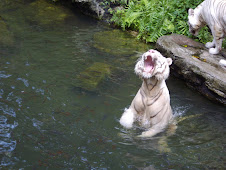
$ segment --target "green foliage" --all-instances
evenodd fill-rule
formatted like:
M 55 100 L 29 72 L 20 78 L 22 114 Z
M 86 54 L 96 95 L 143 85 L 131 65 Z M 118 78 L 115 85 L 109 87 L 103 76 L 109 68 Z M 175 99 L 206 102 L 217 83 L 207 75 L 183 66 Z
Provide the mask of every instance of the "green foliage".
M 188 12 L 187 12 L 189 8 L 194 8 L 198 6 L 202 1 L 202 0 L 169 0 L 130 0 L 127 6 L 122 10 L 118 10 L 113 13 L 112 21 L 117 25 L 118 25 L 124 29 L 130 29 L 138 31 L 138 38 L 146 41 L 147 42 L 155 42 L 160 36 L 169 34 L 173 33 L 182 34 L 187 36 L 191 36 L 188 30 L 189 30 L 187 22 Z M 212 39 L 207 27 L 204 27 L 200 32 L 198 37 L 198 41 L 200 41 L 204 43 Z
M 100 3 L 100 5 L 104 6 L 102 7 L 110 8 L 111 5 L 118 4 L 124 6 L 126 6 L 128 2 L 128 0 L 102 0 Z

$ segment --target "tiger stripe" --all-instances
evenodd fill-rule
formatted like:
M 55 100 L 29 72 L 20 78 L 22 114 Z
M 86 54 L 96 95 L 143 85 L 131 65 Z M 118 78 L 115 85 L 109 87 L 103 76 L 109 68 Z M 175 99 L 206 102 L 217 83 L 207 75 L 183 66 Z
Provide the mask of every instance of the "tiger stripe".
M 163 87 L 158 93 L 157 95 L 153 97 L 151 103 L 147 103 L 147 106 L 150 106 L 154 104 L 161 96 L 163 92 Z

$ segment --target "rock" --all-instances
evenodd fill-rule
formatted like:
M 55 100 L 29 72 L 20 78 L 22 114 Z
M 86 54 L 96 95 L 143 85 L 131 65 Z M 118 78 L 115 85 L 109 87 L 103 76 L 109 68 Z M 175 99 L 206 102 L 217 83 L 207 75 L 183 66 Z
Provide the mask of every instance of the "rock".
M 206 49 L 204 45 L 193 40 L 185 36 L 181 35 L 171 34 L 173 35 L 163 36 L 159 38 L 156 44 L 156 48 L 165 56 L 173 59 L 173 64 L 171 67 L 171 73 L 176 76 L 184 80 L 188 86 L 198 91 L 209 99 L 220 103 L 226 105 L 226 70 L 219 66 L 219 61 L 226 58 L 222 57 L 225 55 L 225 51 L 222 51 L 220 55 L 215 55 L 209 54 L 208 49 Z
M 27 12 L 27 18 L 29 21 L 36 22 L 42 25 L 49 25 L 62 23 L 66 18 L 71 16 L 72 14 L 69 10 L 61 6 L 59 6 L 49 3 L 44 0 L 38 0 L 36 1 L 31 3 L 25 13 Z
M 78 82 L 76 86 L 88 91 L 96 91 L 98 87 L 106 78 L 110 76 L 112 72 L 111 71 L 111 66 L 107 64 L 98 62 L 97 62 L 92 65 L 79 74 L 77 77 Z
M 13 0 L 15 1 L 9 0 L 1 0 L 0 5 L 0 11 L 3 12 L 7 11 L 8 10 L 14 10 L 19 8 L 17 7 L 20 7 L 24 5 L 26 3 L 25 0 Z
M 124 32 L 120 30 L 114 29 L 115 30 L 100 32 L 98 32 L 94 34 L 94 47 L 106 53 L 112 54 L 112 55 L 120 57 L 125 56 L 131 55 L 137 52 L 138 51 L 146 51 L 149 49 L 149 45 L 148 45 L 137 40 L 126 32 Z
M 8 27 L 5 21 L 0 17 L 0 47 L 1 45 L 4 46 L 12 46 L 14 42 L 14 38 L 13 34 L 9 31 Z
M 56 27 L 60 24 L 64 24 L 65 19 L 69 17 L 73 16 L 73 13 L 68 9 L 62 6 L 59 6 L 53 3 L 49 3 L 44 0 L 38 0 L 31 2 L 33 3 L 27 2 L 31 0 L 16 0 L 15 2 L 15 6 L 12 5 L 8 0 L 4 0 L 5 3 L 3 3 L 2 8 L 5 9 L 1 11 L 1 5 L 0 8 L 0 18 L 2 17 L 7 24 L 8 28 L 8 31 L 9 29 L 11 33 L 13 33 L 15 37 L 19 37 L 24 36 L 27 29 L 30 29 L 31 25 L 37 25 L 58 28 Z M 20 2 L 22 1 L 26 1 L 26 5 L 25 2 Z
M 73 1 L 76 5 L 76 6 L 80 8 L 82 12 L 86 14 L 96 18 L 101 19 L 105 13 L 105 11 L 101 6 L 97 0 L 73 0 Z

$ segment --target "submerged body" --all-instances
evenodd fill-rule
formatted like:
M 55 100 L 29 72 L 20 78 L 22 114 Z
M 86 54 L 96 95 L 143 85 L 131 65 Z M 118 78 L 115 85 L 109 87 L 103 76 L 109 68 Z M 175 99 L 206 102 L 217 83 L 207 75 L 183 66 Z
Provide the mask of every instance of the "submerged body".
M 148 52 L 144 53 L 137 63 L 135 67 L 135 73 L 140 76 L 143 80 L 142 86 L 138 91 L 129 108 L 125 110 L 120 120 L 121 125 L 127 128 L 132 128 L 134 122 L 138 121 L 142 127 L 149 129 L 147 131 L 143 132 L 141 136 L 145 136 L 150 137 L 162 131 L 166 127 L 173 116 L 172 111 L 170 104 L 170 97 L 168 89 L 165 82 L 169 75 L 169 66 L 172 62 L 172 59 L 163 57 L 158 51 L 154 50 L 149 50 Z

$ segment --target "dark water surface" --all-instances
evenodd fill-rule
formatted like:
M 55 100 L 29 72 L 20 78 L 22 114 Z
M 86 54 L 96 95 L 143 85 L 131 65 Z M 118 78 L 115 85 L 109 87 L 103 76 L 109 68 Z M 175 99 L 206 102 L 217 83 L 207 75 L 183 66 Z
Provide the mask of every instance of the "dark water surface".
M 0 46 L 0 169 L 83 169 L 137 169 L 141 168 L 154 169 L 225 169 L 226 159 L 225 153 L 226 145 L 225 134 L 226 130 L 225 115 L 225 107 L 212 103 L 195 92 L 187 88 L 184 83 L 171 76 L 167 82 L 171 96 L 171 104 L 175 115 L 180 118 L 176 132 L 169 136 L 169 129 L 151 139 L 139 139 L 135 137 L 143 131 L 137 127 L 131 130 L 124 130 L 119 123 L 119 119 L 123 111 L 130 103 L 142 83 L 133 72 L 134 65 L 122 67 L 124 76 L 114 76 L 106 80 L 104 84 L 93 93 L 76 87 L 77 75 L 95 62 L 101 62 L 113 65 L 118 56 L 99 50 L 93 46 L 94 33 L 111 29 L 96 21 L 77 13 L 73 14 L 61 24 L 53 24 L 45 25 L 33 22 L 27 17 L 26 11 L 28 4 L 26 3 L 15 8 L 0 11 L 0 15 L 8 25 L 9 29 L 14 33 L 14 44 L 10 46 Z M 128 60 L 128 56 L 120 56 L 123 60 Z M 137 51 L 142 53 L 145 51 Z

